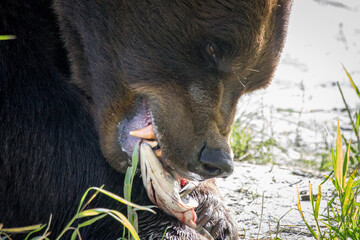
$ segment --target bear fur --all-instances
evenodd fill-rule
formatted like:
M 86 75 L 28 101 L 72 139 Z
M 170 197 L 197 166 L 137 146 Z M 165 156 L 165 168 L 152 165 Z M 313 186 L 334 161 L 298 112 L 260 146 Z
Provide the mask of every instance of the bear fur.
M 134 117 L 145 98 L 151 112 L 162 150 L 169 162 L 161 162 L 183 177 L 205 181 L 191 194 L 200 204 L 196 210 L 199 220 L 215 239 L 237 239 L 236 226 L 226 208 L 212 178 L 216 176 L 225 177 L 231 173 L 231 169 L 223 170 L 217 159 L 210 156 L 225 156 L 226 160 L 230 159 L 231 152 L 228 142 L 238 100 L 242 94 L 265 87 L 269 84 L 278 61 L 284 41 L 291 2 L 287 0 L 246 1 L 240 0 L 217 1 L 185 0 L 174 1 L 162 0 L 112 0 L 106 1 L 86 0 L 51 0 L 31 1 L 5 0 L 0 3 L 0 34 L 16 34 L 16 40 L 0 41 L 0 222 L 7 228 L 47 223 L 51 213 L 50 239 L 55 238 L 73 216 L 83 193 L 88 187 L 105 185 L 105 189 L 121 196 L 123 192 L 124 173 L 130 164 L 129 150 L 125 151 L 122 143 L 130 140 L 122 140 L 121 124 Z M 166 239 L 206 239 L 196 231 L 186 226 L 176 219 L 158 210 L 157 215 L 139 212 L 139 234 L 142 239 L 160 239 L 167 226 Z M 110 218 L 105 218 L 80 231 L 83 239 L 116 239 L 122 236 L 122 226 Z M 151 205 L 139 176 L 135 176 L 132 201 L 146 205 Z M 124 210 L 124 206 L 104 196 L 98 196 L 92 206 Z M 12 235 L 14 239 L 21 239 L 24 235 Z

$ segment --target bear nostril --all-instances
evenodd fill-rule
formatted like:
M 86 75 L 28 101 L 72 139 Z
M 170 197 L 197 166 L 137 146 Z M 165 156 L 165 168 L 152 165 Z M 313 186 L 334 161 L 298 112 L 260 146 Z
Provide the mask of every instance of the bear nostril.
M 201 174 L 208 178 L 209 177 L 226 177 L 230 175 L 232 173 L 233 169 L 233 164 L 232 159 L 229 154 L 225 151 L 220 149 L 214 149 L 210 148 L 206 146 L 201 150 L 199 158 L 200 165 L 199 174 Z
M 216 174 L 218 170 L 220 173 L 221 171 L 221 169 L 214 167 L 213 167 L 210 165 L 205 163 L 204 165 L 203 163 L 203 168 L 204 170 L 213 174 L 214 174 L 219 175 L 217 174 Z

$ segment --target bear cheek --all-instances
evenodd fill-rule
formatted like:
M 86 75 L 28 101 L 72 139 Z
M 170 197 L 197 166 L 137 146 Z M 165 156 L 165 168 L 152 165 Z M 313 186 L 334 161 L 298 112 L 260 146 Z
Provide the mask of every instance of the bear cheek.
M 122 99 L 115 98 L 108 102 L 107 106 L 103 108 L 102 107 L 103 111 L 98 111 L 95 118 L 95 123 L 98 131 L 99 137 L 99 141 L 101 149 L 106 160 L 114 169 L 120 172 L 125 173 L 126 169 L 130 164 L 130 159 L 127 153 L 123 149 L 119 142 L 119 129 L 118 131 L 119 123 L 121 122 L 133 113 L 134 104 L 135 100 L 132 94 L 125 103 Z M 95 109 L 96 112 L 96 106 Z

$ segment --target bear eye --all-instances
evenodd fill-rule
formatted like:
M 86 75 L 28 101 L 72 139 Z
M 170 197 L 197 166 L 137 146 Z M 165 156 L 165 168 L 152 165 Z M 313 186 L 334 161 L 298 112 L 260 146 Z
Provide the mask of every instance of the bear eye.
M 206 52 L 212 59 L 216 64 L 217 62 L 216 49 L 216 45 L 213 43 L 209 42 L 208 44 L 207 42 L 206 48 Z

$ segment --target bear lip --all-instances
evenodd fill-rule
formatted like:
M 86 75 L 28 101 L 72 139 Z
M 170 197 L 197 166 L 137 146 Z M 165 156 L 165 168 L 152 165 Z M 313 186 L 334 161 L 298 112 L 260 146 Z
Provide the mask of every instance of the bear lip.
M 143 128 L 150 124 L 151 124 L 152 120 L 150 114 L 150 110 L 147 105 L 146 100 L 140 97 L 136 99 L 134 106 L 125 117 L 125 118 L 120 121 L 117 126 L 118 130 L 118 143 L 121 147 L 123 152 L 125 152 L 129 160 L 129 164 L 131 161 L 131 157 L 135 147 L 141 139 L 130 135 L 129 132 L 134 130 Z

